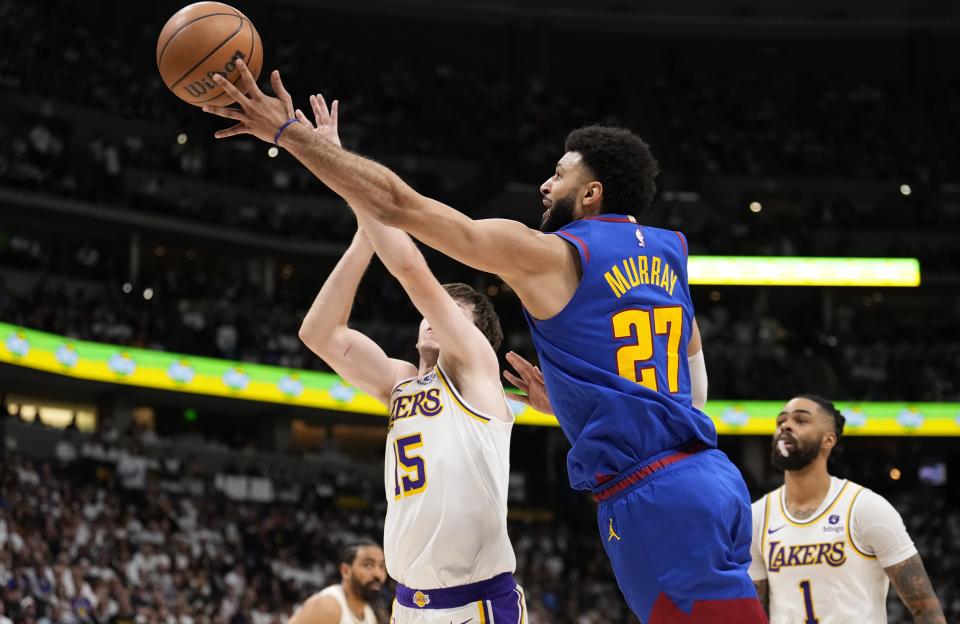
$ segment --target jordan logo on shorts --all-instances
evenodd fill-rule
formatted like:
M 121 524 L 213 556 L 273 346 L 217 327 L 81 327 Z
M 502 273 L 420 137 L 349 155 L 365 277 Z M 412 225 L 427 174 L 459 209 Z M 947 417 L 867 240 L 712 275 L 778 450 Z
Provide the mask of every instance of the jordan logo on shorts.
M 615 532 L 613 525 L 613 520 L 614 519 L 610 518 L 609 523 L 609 529 L 608 542 L 615 538 L 619 541 L 621 540 L 620 536 Z

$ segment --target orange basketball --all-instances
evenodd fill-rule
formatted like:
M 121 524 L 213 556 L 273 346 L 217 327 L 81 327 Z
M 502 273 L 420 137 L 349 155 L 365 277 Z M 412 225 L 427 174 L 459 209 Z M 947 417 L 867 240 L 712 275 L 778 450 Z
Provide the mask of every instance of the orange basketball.
M 171 17 L 160 33 L 156 50 L 157 65 L 163 81 L 173 93 L 186 102 L 198 106 L 206 104 L 227 105 L 233 101 L 213 82 L 213 76 L 218 73 L 236 85 L 240 78 L 235 61 L 242 58 L 255 78 L 259 76 L 263 61 L 263 51 L 260 36 L 250 20 L 238 10 L 220 2 L 204 1 L 186 6 Z

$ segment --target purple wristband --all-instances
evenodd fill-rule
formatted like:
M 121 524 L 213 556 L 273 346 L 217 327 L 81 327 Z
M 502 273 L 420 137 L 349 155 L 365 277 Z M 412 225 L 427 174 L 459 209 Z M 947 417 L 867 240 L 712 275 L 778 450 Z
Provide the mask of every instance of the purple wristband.
M 280 137 L 287 127 L 291 125 L 292 123 L 299 122 L 299 120 L 295 118 L 291 118 L 282 125 L 275 134 L 274 143 L 277 146 L 279 146 L 278 143 Z

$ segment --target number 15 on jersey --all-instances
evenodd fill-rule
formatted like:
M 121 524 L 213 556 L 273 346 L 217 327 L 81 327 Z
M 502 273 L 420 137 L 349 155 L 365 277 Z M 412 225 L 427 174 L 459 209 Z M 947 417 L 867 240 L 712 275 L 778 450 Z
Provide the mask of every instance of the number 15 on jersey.
M 396 463 L 394 472 L 395 482 L 394 499 L 406 498 L 423 492 L 427 486 L 426 460 L 420 455 L 412 453 L 417 449 L 422 448 L 423 444 L 422 433 L 418 433 L 398 438 L 392 446 Z

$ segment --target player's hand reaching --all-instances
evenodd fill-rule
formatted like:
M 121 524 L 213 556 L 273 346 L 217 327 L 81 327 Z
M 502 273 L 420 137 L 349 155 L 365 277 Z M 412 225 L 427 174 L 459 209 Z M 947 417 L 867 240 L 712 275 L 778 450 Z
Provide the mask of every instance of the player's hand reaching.
M 503 370 L 503 376 L 512 384 L 526 394 L 511 394 L 510 398 L 520 401 L 543 413 L 550 414 L 554 413 L 548 397 L 543 375 L 539 368 L 513 351 L 506 353 L 506 358 L 509 364 L 519 373 L 519 378 L 508 370 Z
M 276 97 L 268 96 L 260 90 L 248 68 L 242 59 L 237 59 L 236 64 L 240 74 L 240 87 L 235 86 L 217 73 L 212 78 L 240 107 L 234 108 L 210 105 L 203 106 L 204 111 L 218 116 L 238 121 L 234 126 L 215 132 L 215 138 L 225 138 L 238 135 L 249 134 L 269 143 L 275 143 L 282 129 L 296 121 L 292 99 L 282 84 L 279 72 L 275 70 L 271 73 L 271 84 Z
M 306 126 L 314 128 L 314 132 L 338 146 L 342 146 L 338 131 L 338 115 L 339 101 L 335 99 L 329 109 L 322 94 L 311 95 L 309 99 L 314 114 L 315 126 L 311 124 L 300 108 L 295 111 L 296 118 Z

